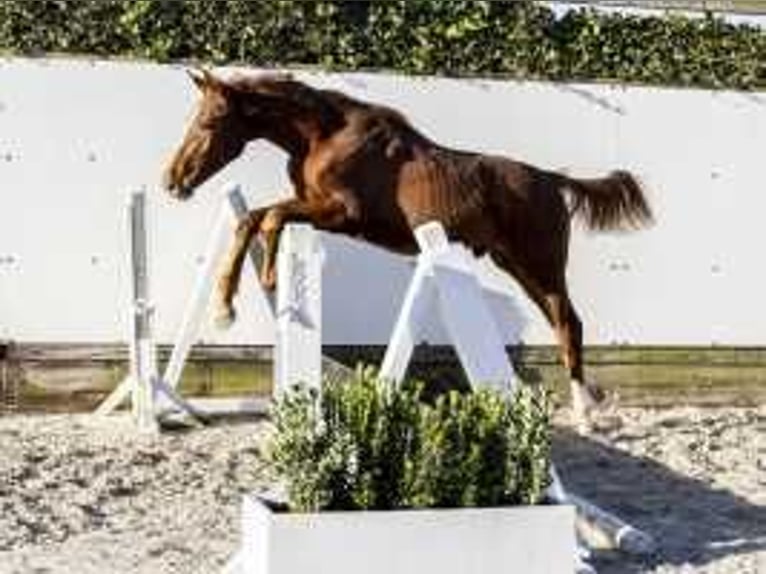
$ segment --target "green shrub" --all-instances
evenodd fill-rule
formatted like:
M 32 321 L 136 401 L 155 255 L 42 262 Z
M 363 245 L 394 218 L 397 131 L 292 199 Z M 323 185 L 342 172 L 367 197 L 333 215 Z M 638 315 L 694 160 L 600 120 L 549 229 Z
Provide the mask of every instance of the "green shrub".
M 420 400 L 420 386 L 411 382 L 397 388 L 378 379 L 370 369 L 358 369 L 354 380 L 346 383 L 324 383 L 321 394 L 302 385 L 292 388 L 278 399 L 273 410 L 274 431 L 269 454 L 274 469 L 286 486 L 290 509 L 300 511 L 484 506 L 531 504 L 539 502 L 549 481 L 550 440 L 547 396 L 529 388 L 522 388 L 511 398 L 497 391 L 486 389 L 464 394 L 453 391 L 428 404 Z
M 239 62 L 262 66 L 317 65 L 331 69 L 385 69 L 409 73 L 463 76 L 481 75 L 541 79 L 594 81 L 608 80 L 632 83 L 750 89 L 766 87 L 766 33 L 756 26 L 730 24 L 710 14 L 700 18 L 607 14 L 581 8 L 558 17 L 544 4 L 521 0 L 214 0 L 3 0 L 0 4 L 0 50 L 14 54 L 68 53 L 130 56 L 160 60 L 193 60 L 220 63 Z

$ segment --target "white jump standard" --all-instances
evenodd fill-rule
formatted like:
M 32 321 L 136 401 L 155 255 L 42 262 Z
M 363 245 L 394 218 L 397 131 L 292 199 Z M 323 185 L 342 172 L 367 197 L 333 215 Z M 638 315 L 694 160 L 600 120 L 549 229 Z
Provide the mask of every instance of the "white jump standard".
M 158 376 L 155 344 L 152 335 L 151 323 L 153 311 L 150 295 L 146 221 L 146 192 L 142 190 L 131 194 L 128 209 L 128 216 L 130 236 L 129 266 L 132 280 L 131 289 L 129 352 L 129 374 L 96 410 L 96 415 L 107 415 L 122 404 L 125 400 L 131 400 L 132 415 L 140 431 L 156 432 L 158 428 L 156 414 L 158 401 L 162 399 L 176 408 L 194 417 L 198 416 L 196 409 L 177 394 L 175 389 Z
M 214 288 L 217 269 L 232 238 L 235 226 L 249 210 L 239 186 L 232 183 L 222 188 L 222 201 L 210 234 L 200 270 L 186 306 L 167 365 L 161 377 L 157 374 L 156 346 L 151 329 L 151 311 L 147 258 L 147 232 L 145 224 L 145 191 L 133 193 L 130 210 L 131 272 L 134 287 L 131 308 L 136 320 L 131 322 L 130 364 L 131 376 L 125 379 L 98 408 L 96 414 L 107 415 L 131 397 L 134 417 L 140 429 L 157 430 L 157 419 L 169 411 L 179 411 L 198 419 L 211 415 L 266 413 L 269 399 L 258 397 L 197 398 L 182 399 L 177 391 L 184 366 L 207 317 Z M 272 296 L 256 284 L 256 288 L 272 309 L 278 343 L 275 347 L 275 388 L 279 388 L 290 382 L 301 381 L 318 386 L 321 375 L 321 262 L 316 232 L 308 225 L 290 225 L 284 230 L 277 261 L 279 272 L 286 279 L 278 284 L 276 310 Z M 257 270 L 261 255 L 258 245 L 252 245 L 249 253 L 251 262 Z M 220 327 L 220 316 L 216 320 Z
M 477 259 L 461 245 L 449 242 L 441 224 L 434 222 L 418 227 L 414 234 L 421 252 L 382 364 L 380 376 L 398 383 L 403 379 L 415 344 L 419 339 L 427 310 L 436 307 L 469 380 L 473 386 L 487 385 L 499 386 L 513 393 L 519 380 L 509 361 L 497 327 L 486 303 L 480 283 L 477 277 Z M 651 537 L 591 503 L 566 493 L 556 470 L 552 467 L 552 484 L 548 494 L 557 502 L 574 504 L 578 511 L 578 530 L 583 537 L 592 540 L 595 536 L 617 549 L 634 554 L 647 554 L 653 552 L 655 546 Z
M 428 311 L 435 305 L 456 350 L 459 359 L 472 385 L 490 385 L 513 392 L 517 377 L 509 362 L 496 325 L 484 301 L 482 289 L 475 272 L 475 259 L 462 245 L 449 243 L 441 223 L 432 222 L 418 227 L 415 232 L 420 254 L 380 370 L 381 377 L 398 382 L 404 378 L 415 344 L 422 339 L 421 332 Z

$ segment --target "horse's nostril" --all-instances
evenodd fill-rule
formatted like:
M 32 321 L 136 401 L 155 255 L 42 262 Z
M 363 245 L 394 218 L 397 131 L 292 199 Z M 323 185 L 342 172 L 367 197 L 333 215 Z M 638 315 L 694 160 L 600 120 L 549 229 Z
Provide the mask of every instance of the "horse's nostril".
M 182 192 L 183 186 L 176 183 L 171 180 L 164 180 L 162 183 L 162 187 L 166 192 L 172 196 L 175 196 Z

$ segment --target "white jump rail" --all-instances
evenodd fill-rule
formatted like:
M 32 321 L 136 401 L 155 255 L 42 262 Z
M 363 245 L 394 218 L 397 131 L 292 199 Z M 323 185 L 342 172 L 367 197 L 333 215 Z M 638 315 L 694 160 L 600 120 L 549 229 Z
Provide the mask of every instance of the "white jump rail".
M 147 255 L 146 195 L 144 190 L 132 194 L 129 212 L 131 247 L 130 269 L 133 282 L 131 298 L 130 373 L 96 410 L 98 415 L 108 415 L 130 398 L 135 421 L 140 430 L 158 431 L 157 418 L 169 411 L 179 411 L 198 419 L 221 414 L 264 414 L 268 407 L 268 397 L 182 398 L 177 391 L 185 364 L 207 317 L 218 267 L 233 237 L 236 223 L 250 211 L 238 184 L 230 184 L 222 188 L 222 201 L 209 237 L 205 254 L 176 335 L 170 357 L 161 377 L 157 371 L 156 347 L 151 328 L 152 307 L 150 301 Z M 275 348 L 275 390 L 298 380 L 318 387 L 321 376 L 321 257 L 317 232 L 309 225 L 288 225 L 283 232 L 277 262 L 280 280 L 275 304 L 272 295 L 255 286 L 270 304 L 275 322 L 278 343 Z M 249 258 L 257 271 L 261 258 L 260 248 L 254 242 L 249 251 Z

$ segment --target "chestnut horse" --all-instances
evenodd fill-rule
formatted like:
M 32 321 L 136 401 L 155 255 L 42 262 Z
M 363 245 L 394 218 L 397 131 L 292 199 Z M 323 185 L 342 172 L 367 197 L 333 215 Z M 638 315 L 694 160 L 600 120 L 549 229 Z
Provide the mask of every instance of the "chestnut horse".
M 603 395 L 596 385 L 586 383 L 583 377 L 582 325 L 569 297 L 565 275 L 571 216 L 580 215 L 589 228 L 598 230 L 637 227 L 651 220 L 651 210 L 637 181 L 626 171 L 615 171 L 600 179 L 576 179 L 507 158 L 450 149 L 437 144 L 414 128 L 402 114 L 390 108 L 354 99 L 336 91 L 315 89 L 284 74 L 265 74 L 224 80 L 206 71 L 189 73 L 201 93 L 198 111 L 165 174 L 165 187 L 176 198 L 187 199 L 197 187 L 239 155 L 250 140 L 264 139 L 283 149 L 289 156 L 287 171 L 293 186 L 293 198 L 252 212 L 237 227 L 235 244 L 228 256 L 218 282 L 219 313 L 228 321 L 234 318 L 232 302 L 238 286 L 243 261 L 251 240 L 260 233 L 266 246 L 260 281 L 269 289 L 275 285 L 275 260 L 280 230 L 288 222 L 309 222 L 319 229 L 346 234 L 399 253 L 415 253 L 414 228 L 431 220 L 441 221 L 451 239 L 460 241 L 479 255 L 487 254 L 497 265 L 516 279 L 543 313 L 555 331 L 572 384 L 574 415 L 586 425 L 588 411 Z

